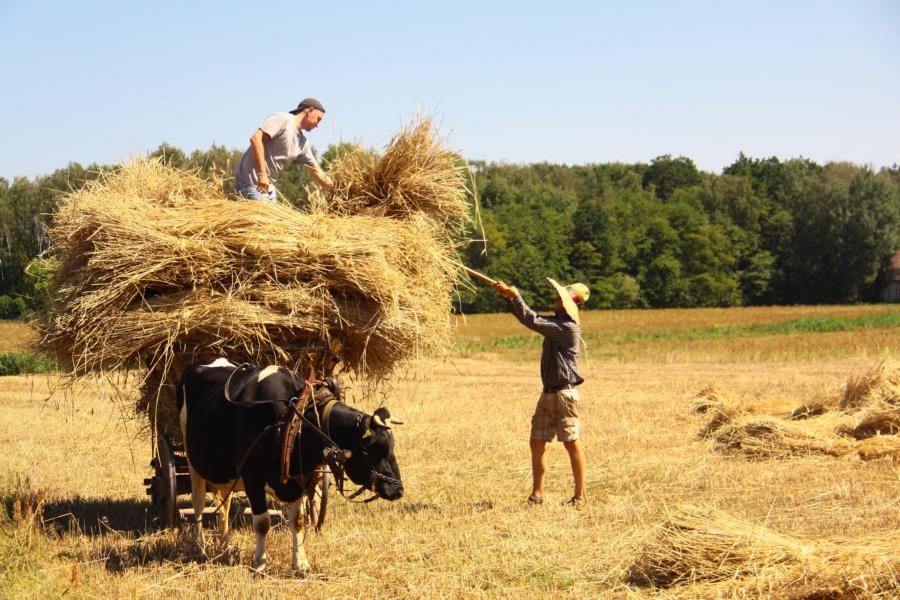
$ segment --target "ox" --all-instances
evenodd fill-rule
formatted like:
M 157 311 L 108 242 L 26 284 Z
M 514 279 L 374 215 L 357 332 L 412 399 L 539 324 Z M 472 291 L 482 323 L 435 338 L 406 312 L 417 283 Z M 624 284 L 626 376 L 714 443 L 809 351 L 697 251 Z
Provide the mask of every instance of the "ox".
M 340 468 L 353 482 L 387 500 L 396 500 L 403 495 L 403 487 L 393 450 L 390 412 L 382 406 L 371 416 L 341 403 L 332 403 L 326 423 L 320 421 L 319 404 L 309 402 L 290 454 L 287 481 L 282 478 L 282 439 L 292 412 L 290 401 L 300 397 L 308 384 L 286 369 L 273 366 L 261 368 L 248 365 L 237 366 L 222 358 L 210 364 L 190 366 L 186 369 L 178 386 L 177 401 L 190 472 L 195 523 L 195 541 L 203 549 L 202 513 L 208 490 L 223 496 L 218 517 L 220 534 L 227 534 L 230 491 L 242 488 L 249 500 L 256 539 L 256 548 L 252 568 L 261 572 L 267 565 L 266 538 L 271 523 L 265 500 L 267 493 L 287 504 L 285 514 L 292 531 L 292 565 L 295 570 L 306 571 L 311 567 L 305 552 L 305 519 L 302 513 L 305 498 L 315 487 L 315 469 L 324 464 L 326 455 L 341 456 Z M 333 389 L 321 385 L 316 397 L 331 396 Z

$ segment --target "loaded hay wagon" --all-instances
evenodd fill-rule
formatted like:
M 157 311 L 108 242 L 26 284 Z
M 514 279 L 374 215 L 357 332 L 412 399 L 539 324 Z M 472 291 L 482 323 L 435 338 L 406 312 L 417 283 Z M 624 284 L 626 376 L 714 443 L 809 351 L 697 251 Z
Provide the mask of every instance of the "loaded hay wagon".
M 380 156 L 361 149 L 344 152 L 328 166 L 335 187 L 326 194 L 314 190 L 304 211 L 280 202 L 241 201 L 225 197 L 220 186 L 155 159 L 130 161 L 61 199 L 49 233 L 55 261 L 52 304 L 43 324 L 42 350 L 51 351 L 70 365 L 73 377 L 122 371 L 136 373 L 142 384 L 135 400 L 135 412 L 148 423 L 153 447 L 153 474 L 145 481 L 163 526 L 177 523 L 176 497 L 191 490 L 175 401 L 175 387 L 186 366 L 224 358 L 236 363 L 283 366 L 309 379 L 326 379 L 336 367 L 377 385 L 408 360 L 421 357 L 445 357 L 449 350 L 452 300 L 461 271 L 456 242 L 468 215 L 465 165 L 435 139 L 430 120 L 423 119 L 398 132 Z M 327 500 L 328 475 L 322 474 L 321 493 L 312 506 L 320 526 Z

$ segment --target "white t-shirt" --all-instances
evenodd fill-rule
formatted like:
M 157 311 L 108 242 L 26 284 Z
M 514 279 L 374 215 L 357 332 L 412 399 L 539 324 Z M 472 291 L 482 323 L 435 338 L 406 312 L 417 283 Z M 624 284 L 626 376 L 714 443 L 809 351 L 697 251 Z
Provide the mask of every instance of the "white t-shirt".
M 258 128 L 271 137 L 269 141 L 264 143 L 265 159 L 269 175 L 270 183 L 274 183 L 282 169 L 293 162 L 305 165 L 311 165 L 317 162 L 312 152 L 311 145 L 301 130 L 296 127 L 293 114 L 288 113 L 274 113 L 265 118 Z M 258 182 L 257 166 L 253 158 L 252 149 L 248 148 L 235 168 L 235 176 L 238 187 L 249 184 L 255 186 Z

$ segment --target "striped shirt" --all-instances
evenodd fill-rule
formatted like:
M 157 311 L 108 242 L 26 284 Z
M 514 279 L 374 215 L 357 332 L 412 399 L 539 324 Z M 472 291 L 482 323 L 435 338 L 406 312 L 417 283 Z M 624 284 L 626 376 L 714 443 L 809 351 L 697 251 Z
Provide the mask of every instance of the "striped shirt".
M 509 301 L 510 310 L 522 324 L 544 337 L 540 367 L 541 379 L 544 387 L 558 389 L 568 385 L 577 386 L 585 380 L 577 373 L 580 346 L 580 326 L 566 314 L 551 316 L 540 316 L 531 309 L 519 295 Z

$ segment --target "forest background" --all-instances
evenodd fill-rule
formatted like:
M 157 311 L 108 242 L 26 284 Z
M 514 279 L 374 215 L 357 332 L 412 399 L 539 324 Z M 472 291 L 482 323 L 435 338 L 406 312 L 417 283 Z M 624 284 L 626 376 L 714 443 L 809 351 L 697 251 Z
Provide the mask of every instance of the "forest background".
M 664 155 L 645 163 L 614 163 L 581 165 L 496 163 L 458 158 L 471 174 L 470 187 L 478 202 L 478 214 L 459 253 L 466 264 L 517 286 L 532 305 L 542 309 L 552 306 L 552 292 L 545 279 L 586 282 L 593 290 L 588 308 L 718 307 L 787 304 L 837 304 L 875 301 L 889 271 L 890 258 L 900 247 L 900 164 L 878 170 L 849 163 L 818 164 L 808 159 L 751 158 L 741 154 L 719 174 L 700 171 L 689 157 Z M 41 258 L 47 247 L 46 231 L 59 197 L 116 166 L 70 164 L 44 177 L 0 179 L 0 318 L 14 318 L 42 308 L 49 264 Z M 234 190 L 228 178 L 241 151 L 216 146 L 189 155 L 165 142 L 150 154 L 176 166 L 223 179 L 226 193 Z M 300 168 L 288 168 L 279 176 L 278 192 L 301 209 L 307 202 L 308 175 Z M 462 290 L 456 307 L 467 314 L 503 310 L 499 296 Z M 348 146 L 334 145 L 321 154 L 324 167 Z

